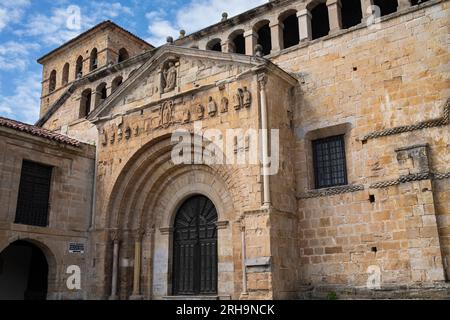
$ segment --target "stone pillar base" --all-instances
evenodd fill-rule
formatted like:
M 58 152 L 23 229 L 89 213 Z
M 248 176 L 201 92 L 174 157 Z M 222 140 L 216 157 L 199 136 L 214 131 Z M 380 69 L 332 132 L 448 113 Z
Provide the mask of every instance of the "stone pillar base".
M 140 295 L 133 295 L 129 297 L 129 300 L 135 301 L 144 300 L 144 296 Z
M 119 299 L 118 295 L 111 295 L 113 296 L 109 296 L 108 300 L 114 301 L 115 300 L 119 300 Z

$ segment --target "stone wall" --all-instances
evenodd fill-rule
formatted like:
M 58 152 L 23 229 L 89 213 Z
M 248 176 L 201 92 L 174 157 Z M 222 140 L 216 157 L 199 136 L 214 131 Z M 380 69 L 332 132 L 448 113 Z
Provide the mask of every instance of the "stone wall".
M 43 251 L 49 265 L 49 287 L 48 298 L 53 299 L 82 299 L 87 297 L 87 289 L 88 257 L 91 253 L 86 250 L 84 254 L 69 254 L 69 242 L 84 244 L 88 248 L 88 230 L 91 224 L 91 216 L 94 169 L 95 149 L 91 146 L 82 144 L 78 147 L 73 147 L 60 144 L 13 130 L 0 127 L 0 148 L 2 152 L 0 158 L 0 201 L 2 205 L 0 209 L 0 252 L 17 240 L 26 240 L 36 245 Z M 53 166 L 53 172 L 50 195 L 49 226 L 46 228 L 14 224 L 22 165 L 23 159 Z M 82 274 L 82 290 L 77 292 L 69 291 L 66 286 L 67 275 L 66 270 L 69 265 L 80 266 Z
M 431 180 L 426 176 L 415 183 L 405 181 L 393 186 L 370 188 L 373 183 L 397 179 L 401 176 L 423 172 L 448 173 L 450 169 L 448 159 L 449 134 L 448 125 L 417 130 L 414 126 L 400 134 L 365 140 L 365 136 L 373 132 L 415 124 L 432 119 L 446 117 L 445 110 L 449 95 L 448 40 L 443 35 L 447 33 L 450 7 L 447 1 L 403 15 L 394 16 L 381 22 L 378 28 L 367 28 L 350 31 L 285 50 L 272 59 L 281 68 L 297 74 L 301 84 L 294 113 L 295 132 L 297 136 L 295 161 L 300 225 L 299 229 L 302 271 L 302 283 L 315 285 L 328 284 L 364 287 L 368 278 L 367 268 L 371 265 L 380 266 L 382 271 L 382 285 L 399 285 L 420 282 L 444 281 L 443 266 L 448 270 L 448 263 L 442 264 L 443 256 L 447 257 L 447 226 L 448 204 L 447 180 Z M 345 133 L 349 187 L 334 193 L 314 192 L 311 139 Z M 413 147 L 421 143 L 427 144 L 429 169 L 419 167 L 421 161 L 410 156 L 403 160 L 397 149 L 404 147 Z M 374 196 L 374 203 L 369 200 L 369 194 Z

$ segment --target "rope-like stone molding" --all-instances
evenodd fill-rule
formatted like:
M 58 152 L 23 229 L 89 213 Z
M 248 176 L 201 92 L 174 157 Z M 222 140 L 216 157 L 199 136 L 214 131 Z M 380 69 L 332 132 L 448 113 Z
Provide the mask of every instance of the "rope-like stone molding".
M 387 136 L 393 135 L 429 128 L 444 126 L 450 124 L 450 99 L 448 99 L 444 107 L 443 117 L 439 118 L 420 122 L 416 124 L 396 127 L 380 131 L 370 133 L 362 138 L 362 141 L 366 141 L 370 139 L 374 139 Z
M 328 188 L 314 190 L 310 190 L 306 192 L 300 194 L 297 198 L 300 199 L 306 199 L 337 195 L 347 193 L 364 190 L 364 186 L 362 185 L 347 185 L 345 186 L 340 186 Z
M 403 183 L 418 181 L 426 180 L 430 179 L 435 180 L 440 180 L 450 178 L 450 172 L 446 173 L 432 173 L 426 172 L 428 173 L 422 173 L 406 175 L 399 177 L 398 179 L 379 182 L 373 184 L 368 187 L 371 189 L 378 189 L 399 185 Z

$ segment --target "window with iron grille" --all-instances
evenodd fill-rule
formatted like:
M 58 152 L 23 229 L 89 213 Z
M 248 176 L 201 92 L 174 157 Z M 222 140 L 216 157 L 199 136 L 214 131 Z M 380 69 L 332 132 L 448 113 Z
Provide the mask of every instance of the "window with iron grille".
M 344 136 L 342 135 L 313 141 L 314 166 L 315 178 L 315 186 L 317 189 L 343 185 L 347 185 L 347 175 Z
M 52 172 L 52 167 L 24 160 L 22 166 L 16 214 L 15 223 L 20 224 L 44 227 L 48 226 L 49 201 Z

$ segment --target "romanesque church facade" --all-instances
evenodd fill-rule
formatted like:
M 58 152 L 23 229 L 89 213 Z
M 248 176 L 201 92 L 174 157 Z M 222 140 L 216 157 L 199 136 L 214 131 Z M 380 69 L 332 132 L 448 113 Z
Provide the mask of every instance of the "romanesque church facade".
M 167 44 L 157 48 L 110 21 L 105 21 L 39 59 L 43 72 L 40 120 L 33 126 L 0 117 L 0 298 L 97 299 L 286 299 L 325 298 L 331 294 L 344 298 L 450 297 L 450 170 L 449 1 L 369 0 L 274 0 L 235 17 L 224 16 L 215 24 L 188 36 L 183 30 L 177 39 L 168 38 Z M 205 162 L 205 152 L 218 156 L 220 143 L 224 146 L 225 160 L 242 157 L 245 161 Z M 80 286 L 69 286 L 77 282 L 70 277 L 80 271 Z

